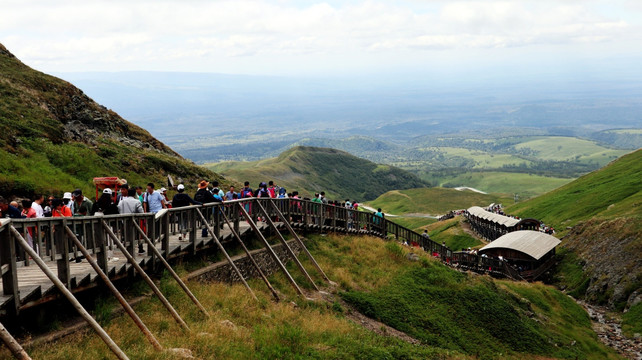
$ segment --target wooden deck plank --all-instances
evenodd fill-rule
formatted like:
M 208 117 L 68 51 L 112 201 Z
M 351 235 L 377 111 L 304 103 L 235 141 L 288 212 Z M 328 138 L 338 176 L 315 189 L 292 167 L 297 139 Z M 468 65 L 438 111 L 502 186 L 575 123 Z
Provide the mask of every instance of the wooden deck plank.
M 55 292 L 56 288 L 36 264 L 31 262 L 29 266 L 19 266 L 18 271 L 18 281 L 21 304 L 39 299 Z M 69 263 L 70 274 L 74 287 L 85 287 L 99 280 L 98 276 L 86 259 L 78 263 L 73 260 Z M 108 274 L 110 278 L 120 275 L 131 269 L 131 265 L 127 263 L 125 256 L 118 249 L 114 249 L 112 256 L 108 263 Z M 191 252 L 193 244 L 188 241 L 179 241 L 179 234 L 170 235 L 169 244 L 169 254 Z M 210 236 L 202 237 L 199 231 L 196 240 L 197 250 L 203 248 L 211 248 L 215 243 Z M 226 224 L 220 232 L 219 239 L 224 243 L 234 241 L 233 233 Z M 132 254 L 141 266 L 145 267 L 151 259 L 148 253 L 142 254 Z M 247 222 L 240 222 L 239 227 L 239 232 L 242 237 L 253 230 Z M 44 257 L 46 265 L 54 274 L 58 275 L 57 263 Z M 0 295 L 0 307 L 4 306 L 12 299 L 12 295 Z M 259 227 L 263 232 L 270 228 L 264 223 L 258 223 Z M 158 242 L 154 246 L 162 252 L 162 244 Z M 0 294 L 3 286 L 0 282 Z

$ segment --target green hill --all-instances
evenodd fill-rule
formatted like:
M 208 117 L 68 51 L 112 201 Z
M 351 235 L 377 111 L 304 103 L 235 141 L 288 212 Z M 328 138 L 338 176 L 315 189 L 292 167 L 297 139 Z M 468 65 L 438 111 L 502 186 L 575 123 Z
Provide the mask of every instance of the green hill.
M 205 319 L 170 277 L 162 277 L 161 288 L 194 332 L 188 334 L 170 320 L 160 302 L 154 299 L 147 299 L 135 306 L 137 312 L 165 348 L 187 348 L 199 359 L 526 359 L 618 359 L 616 352 L 600 343 L 592 329 L 589 315 L 569 297 L 549 286 L 501 280 L 459 272 L 443 265 L 423 252 L 372 237 L 338 236 L 330 234 L 326 236 L 311 235 L 307 239 L 308 247 L 329 278 L 337 283 L 337 287 L 324 287 L 325 295 L 316 293 L 291 261 L 287 265 L 296 281 L 315 301 L 306 301 L 296 294 L 280 271 L 268 277 L 284 301 L 275 302 L 260 279 L 250 279 L 249 283 L 259 298 L 258 302 L 253 300 L 242 285 L 192 281 L 188 285 L 212 316 Z M 26 348 L 34 359 L 109 359 L 108 349 L 94 333 L 82 332 L 43 346 Z M 127 316 L 121 315 L 105 324 L 105 329 L 132 359 L 175 359 L 176 355 L 169 352 L 156 352 Z M 325 283 L 315 270 L 310 275 L 320 287 Z M 416 252 L 420 261 L 410 261 L 407 257 L 410 252 Z M 307 257 L 301 257 L 304 266 L 309 269 L 313 266 Z M 107 309 L 118 308 L 116 300 L 103 305 Z M 0 357 L 10 357 L 7 348 L 0 350 Z M 183 275 L 184 264 L 177 269 Z
M 601 169 L 588 174 L 558 189 L 541 196 L 507 208 L 508 212 L 523 217 L 531 217 L 540 219 L 556 228 L 562 236 L 562 251 L 566 255 L 560 269 L 560 282 L 576 295 L 598 303 L 607 304 L 616 309 L 621 310 L 627 308 L 642 299 L 642 149 L 619 158 Z
M 375 200 L 369 203 L 369 205 L 376 208 L 380 207 L 387 213 L 399 215 L 417 213 L 435 215 L 441 215 L 446 213 L 451 210 L 464 209 L 475 205 L 482 206 L 486 206 L 492 203 L 512 204 L 514 199 L 493 194 L 484 194 L 468 190 L 458 190 L 446 188 L 415 188 L 417 189 L 399 190 L 390 191 L 380 196 Z
M 91 178 L 98 176 L 116 176 L 127 179 L 131 184 L 141 184 L 152 181 L 165 183 L 167 174 L 183 178 L 188 182 L 203 178 L 212 179 L 218 176 L 186 160 L 143 129 L 123 119 L 119 115 L 95 102 L 70 83 L 32 69 L 21 62 L 0 43 L 0 195 L 12 195 L 29 196 L 35 193 L 59 194 L 78 187 L 87 190 L 92 187 Z
M 286 187 L 288 191 L 296 190 L 305 195 L 309 195 L 319 191 L 325 191 L 327 196 L 331 199 L 343 199 L 347 198 L 359 201 L 374 199 L 382 193 L 394 189 L 405 189 L 426 186 L 416 175 L 392 166 L 377 164 L 336 149 L 298 146 L 284 152 L 276 158 L 272 158 L 253 162 L 228 162 L 206 165 L 211 169 L 227 177 L 240 181 L 250 181 L 254 188 L 261 181 L 273 180 L 281 186 Z

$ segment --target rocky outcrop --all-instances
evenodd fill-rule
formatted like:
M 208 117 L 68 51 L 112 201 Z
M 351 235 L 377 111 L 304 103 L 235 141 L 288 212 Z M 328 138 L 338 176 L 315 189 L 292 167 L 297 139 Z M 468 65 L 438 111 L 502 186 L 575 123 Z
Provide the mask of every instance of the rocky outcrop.
M 0 43 L 0 78 L 2 87 L 7 89 L 7 102 L 11 108 L 7 115 L 11 117 L 14 124 L 24 123 L 24 126 L 17 126 L 0 134 L 0 138 L 11 135 L 10 143 L 16 143 L 20 137 L 42 136 L 55 143 L 75 141 L 93 145 L 99 137 L 142 149 L 152 150 L 181 158 L 178 154 L 143 129 L 125 120 L 116 113 L 97 103 L 79 89 L 68 82 L 32 69 L 21 62 Z M 16 98 L 15 105 L 9 101 Z
M 590 278 L 585 296 L 586 300 L 592 303 L 606 305 L 613 309 L 623 310 L 642 300 L 642 245 L 642 235 L 638 230 L 637 218 L 619 218 L 611 220 L 603 220 L 593 219 L 575 226 L 563 240 L 564 246 L 577 254 L 582 260 L 584 273 Z

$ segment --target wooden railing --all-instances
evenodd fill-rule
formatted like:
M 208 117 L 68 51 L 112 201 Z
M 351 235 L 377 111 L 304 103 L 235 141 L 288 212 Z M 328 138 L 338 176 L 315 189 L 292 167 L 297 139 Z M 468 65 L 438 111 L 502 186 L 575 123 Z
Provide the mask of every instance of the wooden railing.
M 0 220 L 0 266 L 2 278 L 4 300 L 14 298 L 7 302 L 13 312 L 19 307 L 18 285 L 18 268 L 34 265 L 23 249 L 17 246 L 8 227 L 12 226 L 26 239 L 30 238 L 33 242 L 33 247 L 43 259 L 56 262 L 58 278 L 70 289 L 80 286 L 88 279 L 77 279 L 70 276 L 70 264 L 82 256 L 65 230 L 68 226 L 104 271 L 108 272 L 108 256 L 115 249 L 107 234 L 110 229 L 125 246 L 132 256 L 136 256 L 139 247 L 147 247 L 137 227 L 141 228 L 148 238 L 160 245 L 160 254 L 167 260 L 175 257 L 189 255 L 183 250 L 173 253 L 170 247 L 170 237 L 180 234 L 183 241 L 192 246 L 183 247 L 196 254 L 207 239 L 201 235 L 202 229 L 207 227 L 205 223 L 218 235 L 224 223 L 222 214 L 226 215 L 237 233 L 244 219 L 239 207 L 243 207 L 255 221 L 265 216 L 258 211 L 259 202 L 272 220 L 280 221 L 287 220 L 295 229 L 305 232 L 338 232 L 373 235 L 384 238 L 393 237 L 399 241 L 404 240 L 412 245 L 420 247 L 434 256 L 449 264 L 456 262 L 471 269 L 490 268 L 497 272 L 516 279 L 508 270 L 489 259 L 469 259 L 453 252 L 448 248 L 386 218 L 377 217 L 372 213 L 312 202 L 301 199 L 280 199 L 250 198 L 203 205 L 168 209 L 155 213 L 79 217 Z M 152 257 L 151 265 L 156 264 L 153 252 L 148 249 L 147 255 Z M 286 218 L 281 220 L 276 209 Z M 198 215 L 199 210 L 204 216 L 205 221 Z

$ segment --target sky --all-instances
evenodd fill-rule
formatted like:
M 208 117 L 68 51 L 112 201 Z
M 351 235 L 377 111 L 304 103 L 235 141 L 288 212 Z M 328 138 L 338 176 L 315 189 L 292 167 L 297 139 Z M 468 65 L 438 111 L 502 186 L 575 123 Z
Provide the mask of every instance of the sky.
M 642 0 L 540 0 L 506 1 L 485 0 L 469 1 L 408 0 L 392 1 L 295 1 L 119 0 L 101 1 L 59 0 L 53 1 L 3 0 L 0 12 L 0 42 L 27 64 L 42 71 L 53 73 L 96 71 L 174 71 L 293 76 L 394 76 L 401 74 L 425 73 L 463 78 L 481 74 L 492 77 L 559 75 L 618 77 L 626 78 L 641 72 L 639 64 L 642 57 Z

